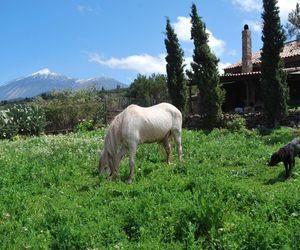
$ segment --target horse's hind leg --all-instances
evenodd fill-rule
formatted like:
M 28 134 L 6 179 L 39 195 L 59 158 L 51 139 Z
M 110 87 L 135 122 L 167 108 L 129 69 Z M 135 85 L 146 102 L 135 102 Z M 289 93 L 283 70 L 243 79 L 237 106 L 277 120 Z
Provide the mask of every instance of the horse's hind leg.
M 133 179 L 134 173 L 135 161 L 136 153 L 136 149 L 137 145 L 130 145 L 129 148 L 129 158 L 130 174 L 128 179 L 128 183 L 131 183 Z
M 167 163 L 170 164 L 171 152 L 171 146 L 169 140 L 169 136 L 170 136 L 169 134 L 165 136 L 162 142 L 163 145 L 165 149 L 167 157 Z
M 182 152 L 181 137 L 181 130 L 173 130 L 172 133 L 173 136 L 176 144 L 177 149 L 177 153 L 180 161 L 182 160 Z

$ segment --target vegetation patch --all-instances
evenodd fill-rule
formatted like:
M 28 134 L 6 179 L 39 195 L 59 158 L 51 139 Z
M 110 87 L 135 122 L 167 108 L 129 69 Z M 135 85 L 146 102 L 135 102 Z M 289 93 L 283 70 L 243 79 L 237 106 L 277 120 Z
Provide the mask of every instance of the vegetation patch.
M 130 185 L 125 182 L 129 174 L 128 157 L 123 158 L 120 168 L 121 181 L 111 180 L 95 174 L 99 158 L 99 152 L 102 148 L 105 129 L 87 132 L 83 130 L 66 135 L 32 137 L 14 141 L 0 140 L 0 249 L 21 249 L 25 248 L 38 249 L 200 249 L 300 249 L 300 203 L 299 160 L 296 158 L 296 167 L 290 179 L 284 180 L 284 169 L 282 165 L 272 168 L 267 166 L 270 155 L 296 134 L 294 129 L 280 129 L 261 134 L 260 131 L 240 129 L 233 131 L 216 129 L 209 133 L 183 130 L 184 161 L 179 163 L 174 149 L 172 165 L 165 164 L 165 155 L 157 144 L 140 145 L 137 153 L 135 181 Z

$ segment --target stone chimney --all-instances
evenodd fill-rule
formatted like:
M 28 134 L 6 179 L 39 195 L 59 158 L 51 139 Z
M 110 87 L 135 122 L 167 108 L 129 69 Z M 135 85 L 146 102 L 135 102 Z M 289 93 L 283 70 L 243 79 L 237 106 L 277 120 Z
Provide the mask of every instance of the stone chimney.
M 249 27 L 246 23 L 244 26 L 244 30 L 242 32 L 242 73 L 248 73 L 253 71 L 252 56 L 252 47 L 251 34 L 251 30 L 250 32 Z

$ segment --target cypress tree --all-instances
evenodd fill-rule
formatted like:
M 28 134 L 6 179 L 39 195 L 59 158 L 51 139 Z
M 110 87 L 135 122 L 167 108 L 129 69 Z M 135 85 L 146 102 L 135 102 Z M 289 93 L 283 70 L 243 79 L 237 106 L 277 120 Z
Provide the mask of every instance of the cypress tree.
M 262 80 L 261 78 L 262 95 L 264 102 L 264 113 L 269 126 L 273 127 L 278 125 L 283 118 L 287 115 L 288 88 L 286 80 L 286 74 L 283 70 L 284 63 L 280 57 L 280 54 L 283 49 L 285 38 L 284 32 L 280 22 L 279 9 L 277 6 L 277 0 L 263 0 L 263 6 L 264 10 L 262 14 L 263 24 L 262 38 L 263 44 L 261 59 L 261 66 Z
M 186 109 L 187 103 L 187 92 L 186 81 L 184 73 L 184 68 L 183 59 L 184 53 L 180 46 L 179 41 L 175 32 L 172 26 L 171 26 L 169 18 L 167 18 L 166 23 L 166 34 L 167 38 L 165 40 L 165 44 L 167 52 L 166 60 L 167 64 L 166 66 L 167 76 L 167 83 L 169 95 L 173 104 L 184 114 L 186 113 L 187 107 Z
M 296 3 L 296 5 L 295 9 L 291 11 L 288 15 L 288 22 L 286 25 L 286 29 L 289 37 L 296 36 L 298 36 L 300 33 L 300 7 L 299 3 Z
M 206 32 L 206 28 L 205 24 L 198 15 L 196 5 L 192 4 L 191 21 L 192 25 L 191 32 L 191 38 L 194 43 L 193 61 L 191 64 L 191 69 L 193 70 L 186 72 L 189 78 L 190 84 L 198 86 L 200 99 L 199 102 L 200 107 L 199 108 L 201 114 L 203 115 L 204 127 L 210 130 L 214 128 L 220 120 L 222 112 L 221 107 L 224 100 L 224 91 L 221 90 L 220 85 L 220 81 L 218 71 L 218 60 L 214 54 L 212 53 L 208 44 L 208 35 Z

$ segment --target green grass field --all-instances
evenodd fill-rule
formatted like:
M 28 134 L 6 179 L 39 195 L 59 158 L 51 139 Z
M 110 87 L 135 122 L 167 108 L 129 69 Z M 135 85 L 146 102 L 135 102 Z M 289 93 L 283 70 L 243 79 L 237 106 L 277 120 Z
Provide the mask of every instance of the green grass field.
M 183 130 L 183 141 L 184 159 L 182 163 L 178 163 L 173 144 L 173 163 L 167 166 L 162 148 L 156 144 L 143 145 L 138 148 L 134 183 L 129 185 L 126 181 L 129 173 L 127 156 L 122 162 L 120 169 L 121 181 L 115 181 L 99 177 L 95 173 L 103 143 L 104 130 L 66 135 L 33 137 L 14 141 L 0 141 L 0 249 L 300 249 L 300 160 L 296 158 L 296 167 L 291 178 L 285 181 L 282 163 L 276 167 L 271 168 L 266 164 L 271 154 L 292 138 L 298 135 L 298 131 L 287 129 L 280 129 L 263 135 L 257 132 L 244 130 L 238 133 L 232 133 L 226 130 L 216 130 L 208 133 Z

